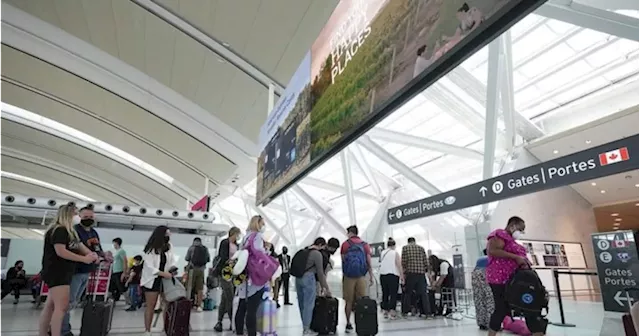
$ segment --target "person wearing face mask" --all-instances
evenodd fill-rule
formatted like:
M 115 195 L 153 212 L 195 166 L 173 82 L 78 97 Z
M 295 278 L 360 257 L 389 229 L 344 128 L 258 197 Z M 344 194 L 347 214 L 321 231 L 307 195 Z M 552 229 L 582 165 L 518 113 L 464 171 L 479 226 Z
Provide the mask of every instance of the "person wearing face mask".
M 14 301 L 13 304 L 19 304 L 20 290 L 25 287 L 27 282 L 26 278 L 26 274 L 24 268 L 24 264 L 22 260 L 15 261 L 14 267 L 12 267 L 7 271 L 6 278 L 4 282 L 4 288 L 2 290 L 1 298 L 4 299 L 8 294 L 13 293 L 14 297 Z
M 263 295 L 268 284 L 258 285 L 253 285 L 249 276 L 246 282 L 237 287 L 237 294 L 239 298 L 238 308 L 235 317 L 235 325 L 236 335 L 240 336 L 244 335 L 244 328 L 246 324 L 247 336 L 257 336 L 257 313 L 259 305 L 262 301 Z M 252 244 L 253 250 L 263 253 L 268 253 L 264 246 L 264 234 L 266 227 L 264 219 L 260 216 L 253 216 L 250 221 L 248 226 L 247 233 L 243 240 L 239 245 L 239 248 L 248 249 L 249 244 Z
M 93 227 L 95 223 L 95 216 L 93 208 L 89 205 L 80 209 L 77 215 L 73 217 L 74 228 L 80 241 L 92 252 L 100 257 L 105 258 L 98 233 Z M 71 331 L 70 318 L 69 312 L 80 300 L 86 291 L 89 280 L 89 273 L 96 269 L 96 264 L 100 262 L 97 259 L 96 263 L 89 264 L 81 263 L 77 263 L 76 271 L 71 280 L 69 302 L 69 309 L 64 317 L 62 327 L 62 335 L 73 335 Z
M 230 278 L 228 282 L 222 278 L 222 270 L 229 261 L 230 257 L 237 253 L 239 237 L 241 232 L 239 228 L 233 226 L 228 233 L 228 238 L 222 240 L 220 243 L 218 255 L 213 262 L 214 265 L 213 274 L 223 280 L 219 282 L 222 290 L 218 311 L 218 321 L 214 328 L 215 332 L 222 332 L 223 330 L 222 322 L 224 318 L 225 314 L 227 314 L 230 320 L 232 319 L 233 300 L 235 289 L 233 283 Z M 231 321 L 230 323 L 232 324 L 235 322 Z
M 162 225 L 155 228 L 144 248 L 142 273 L 140 281 L 140 286 L 142 287 L 145 297 L 146 307 L 144 317 L 145 336 L 151 336 L 151 326 L 155 308 L 158 301 L 159 296 L 162 291 L 162 278 L 169 279 L 173 277 L 171 271 L 175 268 L 173 251 L 170 242 L 170 229 L 166 226 Z
M 487 249 L 488 259 L 488 264 L 486 268 L 486 274 L 487 282 L 491 288 L 493 296 L 495 307 L 494 311 L 490 318 L 488 336 L 495 336 L 501 328 L 504 318 L 512 311 L 507 301 L 505 295 L 506 285 L 518 268 L 525 267 L 529 265 L 526 255 L 526 248 L 515 241 L 521 238 L 524 233 L 525 227 L 525 222 L 521 217 L 514 216 L 509 219 L 505 229 L 498 229 L 492 232 L 488 237 Z M 527 326 L 534 336 L 540 336 L 544 334 L 544 328 L 537 319 L 530 318 L 526 318 L 526 322 Z
M 274 299 L 278 303 L 279 293 L 281 289 L 284 296 L 284 305 L 293 305 L 290 301 L 289 294 L 289 287 L 291 260 L 291 256 L 288 255 L 288 249 L 285 245 L 282 249 L 282 253 L 278 257 L 279 262 L 282 268 L 282 272 L 279 283 L 277 287 L 278 291 L 275 292 Z
M 125 293 L 125 286 L 124 284 L 127 279 L 128 269 L 128 265 L 126 251 L 122 247 L 122 239 L 118 237 L 118 238 L 113 239 L 112 243 L 115 250 L 115 254 L 113 260 L 112 272 L 111 281 L 111 291 L 113 299 L 117 302 L 122 294 Z

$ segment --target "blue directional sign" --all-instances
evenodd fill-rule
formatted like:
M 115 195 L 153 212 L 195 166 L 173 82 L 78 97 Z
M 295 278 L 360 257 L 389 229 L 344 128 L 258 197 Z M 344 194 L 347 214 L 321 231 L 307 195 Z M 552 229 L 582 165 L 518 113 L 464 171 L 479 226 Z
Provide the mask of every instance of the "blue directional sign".
M 395 224 L 420 218 L 457 210 L 536 192 L 560 187 L 576 183 L 638 169 L 638 156 L 639 150 L 638 135 L 629 137 L 545 162 L 450 191 L 388 209 L 388 224 Z

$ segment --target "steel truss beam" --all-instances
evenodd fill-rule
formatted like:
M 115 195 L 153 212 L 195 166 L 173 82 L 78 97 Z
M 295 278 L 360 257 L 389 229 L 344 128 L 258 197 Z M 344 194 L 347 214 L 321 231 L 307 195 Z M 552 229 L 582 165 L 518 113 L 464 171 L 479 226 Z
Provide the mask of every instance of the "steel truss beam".
M 475 150 L 429 139 L 376 127 L 371 130 L 366 134 L 372 138 L 385 141 L 414 147 L 423 149 L 467 158 L 475 160 L 483 160 L 483 154 Z
M 328 212 L 314 199 L 299 186 L 295 184 L 291 189 L 293 193 L 297 194 L 306 204 L 320 215 L 324 219 L 324 223 L 332 226 L 340 236 L 340 238 L 344 239 L 346 238 L 345 227 L 342 225 Z
M 295 227 L 293 221 L 292 213 L 288 198 L 288 192 L 284 192 L 282 196 L 284 207 L 287 225 L 288 229 L 292 234 L 291 236 L 293 245 L 295 245 L 298 243 L 296 242 Z
M 372 168 L 363 155 L 359 147 L 355 143 L 347 148 L 348 154 L 352 160 L 356 163 L 356 165 L 365 177 L 374 191 L 374 192 L 380 201 L 383 198 L 381 188 L 375 176 Z
M 555 0 L 546 3 L 535 11 L 536 14 L 549 18 L 558 20 L 600 32 L 639 42 L 639 19 L 621 14 L 581 4 L 571 0 Z M 614 3 L 617 1 L 610 1 Z
M 365 135 L 358 139 L 357 143 L 374 155 L 404 176 L 420 188 L 427 192 L 430 195 L 436 195 L 443 192 L 409 167 L 401 162 L 390 153 Z M 462 211 L 455 211 L 460 215 L 466 219 L 467 215 Z
M 345 194 L 348 192 L 345 187 L 340 185 L 310 177 L 306 177 L 299 182 L 302 184 L 304 184 L 318 188 L 323 189 L 334 192 Z M 376 196 L 357 190 L 353 190 L 353 196 L 356 197 L 372 200 L 374 201 L 378 201 L 378 198 Z
M 347 150 L 343 150 L 340 154 L 340 158 L 342 166 L 344 181 L 346 192 L 345 196 L 346 196 L 347 203 L 349 216 L 349 225 L 356 225 L 356 214 L 354 194 L 353 184 L 352 177 L 352 172 L 349 158 Z

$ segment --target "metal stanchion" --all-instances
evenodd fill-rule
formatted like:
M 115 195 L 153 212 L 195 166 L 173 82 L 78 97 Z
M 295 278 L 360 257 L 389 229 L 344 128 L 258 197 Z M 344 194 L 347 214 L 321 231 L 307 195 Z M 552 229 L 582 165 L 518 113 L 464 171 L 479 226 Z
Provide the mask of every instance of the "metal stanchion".
M 557 298 L 560 312 L 560 317 L 561 321 L 558 323 L 550 322 L 551 325 L 562 327 L 576 327 L 575 324 L 566 323 L 563 306 L 561 290 L 560 291 L 559 275 L 561 274 L 574 275 L 572 274 L 581 275 L 597 275 L 597 272 L 579 272 L 563 271 L 553 270 L 554 281 L 554 285 Z

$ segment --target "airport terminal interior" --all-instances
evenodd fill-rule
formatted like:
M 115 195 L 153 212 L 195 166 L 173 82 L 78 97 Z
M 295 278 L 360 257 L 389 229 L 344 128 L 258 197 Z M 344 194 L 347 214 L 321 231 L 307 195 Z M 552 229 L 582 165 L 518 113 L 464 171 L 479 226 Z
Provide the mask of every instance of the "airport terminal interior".
M 153 230 L 164 225 L 171 231 L 172 261 L 181 277 L 188 270 L 193 240 L 199 237 L 214 261 L 232 226 L 248 237 L 250 220 L 258 215 L 265 227 L 261 234 L 279 256 L 285 246 L 292 257 L 320 237 L 346 242 L 347 228 L 356 225 L 359 237 L 371 245 L 371 266 L 374 282 L 366 289 L 368 298 L 381 302 L 380 264 L 390 237 L 401 251 L 410 239 L 451 266 L 452 286 L 433 296 L 443 313 L 425 317 L 416 312 L 392 320 L 376 309 L 379 335 L 488 335 L 480 323 L 473 273 L 493 230 L 504 229 L 512 215 L 525 220 L 524 236 L 516 238 L 549 295 L 547 335 L 626 336 L 624 316 L 638 299 L 639 7 L 636 0 L 551 0 L 545 1 L 465 0 L 1 0 L 1 208 L 2 270 L 1 334 L 8 336 L 40 336 L 38 322 L 50 293 L 40 280 L 48 226 L 56 221 L 59 207 L 70 202 L 95 212 L 94 229 L 107 272 L 90 281 L 83 297 L 70 308 L 71 334 L 80 336 L 85 300 L 114 300 L 113 259 L 122 255 L 111 243 L 118 237 L 129 261 L 141 254 Z M 281 284 L 273 330 L 280 336 L 304 334 L 293 276 L 287 289 L 275 275 L 272 284 Z M 225 317 L 222 332 L 215 331 L 222 289 L 205 287 L 206 296 L 216 304 L 213 310 L 192 309 L 188 335 L 235 335 Z M 128 312 L 124 294 L 115 304 L 109 335 L 145 335 L 144 308 Z M 326 283 L 339 302 L 337 334 L 346 334 L 341 251 L 332 255 Z M 164 336 L 164 304 L 150 333 Z M 15 291 L 11 284 L 20 260 L 25 281 Z M 283 304 L 283 292 L 288 290 L 292 305 Z

